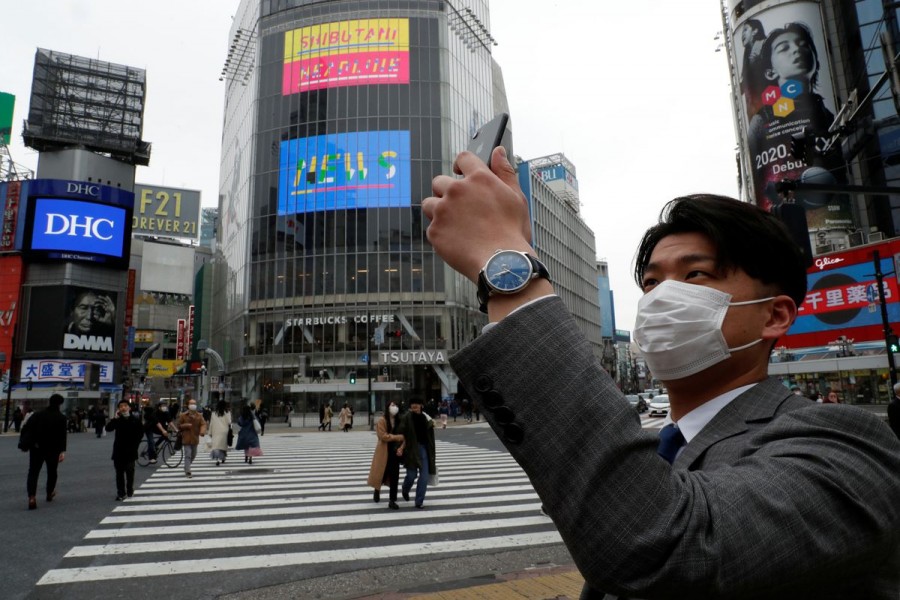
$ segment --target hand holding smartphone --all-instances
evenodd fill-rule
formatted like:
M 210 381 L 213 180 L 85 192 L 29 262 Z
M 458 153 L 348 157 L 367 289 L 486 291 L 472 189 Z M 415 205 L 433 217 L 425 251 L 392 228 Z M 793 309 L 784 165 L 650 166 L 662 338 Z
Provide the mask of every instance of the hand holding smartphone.
M 473 153 L 490 167 L 491 154 L 496 147 L 501 145 L 505 147 L 508 157 L 512 157 L 512 135 L 508 128 L 510 116 L 506 113 L 500 113 L 478 130 L 472 138 L 467 148 L 468 151 Z

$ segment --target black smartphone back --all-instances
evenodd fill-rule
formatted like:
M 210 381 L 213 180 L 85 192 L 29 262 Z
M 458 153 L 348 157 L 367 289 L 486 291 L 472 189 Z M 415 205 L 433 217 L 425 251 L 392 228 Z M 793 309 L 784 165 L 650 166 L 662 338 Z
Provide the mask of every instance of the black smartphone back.
M 500 113 L 478 130 L 472 138 L 467 148 L 467 150 L 473 153 L 480 158 L 490 167 L 490 158 L 493 151 L 496 147 L 502 145 L 506 148 L 507 156 L 512 157 L 512 136 L 508 126 L 509 124 L 509 115 L 506 113 Z

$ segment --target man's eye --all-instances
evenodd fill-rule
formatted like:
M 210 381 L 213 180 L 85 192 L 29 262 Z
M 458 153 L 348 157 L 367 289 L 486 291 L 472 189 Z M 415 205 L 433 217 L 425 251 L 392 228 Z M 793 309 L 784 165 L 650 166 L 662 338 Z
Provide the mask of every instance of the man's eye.
M 658 281 L 649 277 L 642 282 L 642 290 L 646 292 L 648 291 L 657 285 Z

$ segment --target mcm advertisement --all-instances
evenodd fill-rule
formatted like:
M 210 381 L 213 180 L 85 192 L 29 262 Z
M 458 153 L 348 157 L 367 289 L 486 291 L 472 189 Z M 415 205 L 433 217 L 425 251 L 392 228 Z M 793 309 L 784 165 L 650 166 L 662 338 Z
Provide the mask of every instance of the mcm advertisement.
M 734 52 L 743 103 L 742 112 L 747 139 L 754 198 L 757 205 L 768 210 L 782 202 L 775 185 L 786 179 L 804 183 L 827 184 L 847 184 L 846 168 L 838 144 L 824 151 L 830 138 L 828 131 L 837 109 L 827 52 L 820 6 L 813 2 L 796 2 L 767 9 L 743 12 L 731 35 L 735 45 Z M 806 208 L 808 225 L 811 230 L 853 226 L 849 196 L 840 193 L 795 191 L 795 201 Z M 806 134 L 808 141 L 805 159 L 795 157 L 791 150 L 792 135 Z
M 116 351 L 115 341 L 116 319 L 118 307 L 118 293 L 105 290 L 71 286 L 39 286 L 31 288 L 27 324 L 26 351 L 72 351 L 111 354 Z

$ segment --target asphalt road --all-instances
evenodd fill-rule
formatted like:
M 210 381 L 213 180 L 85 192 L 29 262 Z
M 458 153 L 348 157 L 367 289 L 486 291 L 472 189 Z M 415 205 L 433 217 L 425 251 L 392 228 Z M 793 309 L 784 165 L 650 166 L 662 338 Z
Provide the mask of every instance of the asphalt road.
M 68 587 L 36 585 L 45 574 L 73 561 L 64 557 L 72 548 L 88 543 L 84 538 L 121 503 L 115 502 L 114 472 L 111 460 L 112 436 L 98 438 L 91 432 L 69 435 L 66 461 L 60 465 L 57 499 L 51 504 L 44 502 L 44 473 L 39 482 L 37 511 L 26 511 L 25 481 L 27 470 L 27 455 L 16 448 L 17 437 L 7 434 L 0 437 L 0 486 L 4 518 L 4 542 L 0 548 L 4 576 L 0 594 L 5 599 L 96 598 L 236 598 L 285 597 L 349 598 L 364 595 L 373 589 L 402 589 L 458 579 L 498 570 L 508 570 L 568 561 L 568 556 L 561 544 L 521 551 L 473 551 L 471 556 L 458 556 L 450 560 L 442 558 L 372 558 L 302 569 L 272 565 L 265 568 L 225 573 L 152 577 L 130 585 L 128 570 L 123 568 L 121 581 L 100 581 Z M 506 452 L 491 430 L 482 423 L 470 426 L 458 424 L 438 432 L 438 439 L 472 448 Z M 277 423 L 267 426 L 267 436 L 303 436 L 306 430 L 293 430 Z M 137 466 L 135 487 L 140 491 L 141 485 L 155 470 Z M 196 533 L 197 551 L 189 554 L 200 560 L 204 559 L 202 527 Z M 353 554 L 353 543 L 335 545 Z M 167 523 L 168 513 L 160 512 L 159 523 Z M 357 431 L 349 435 L 372 435 Z M 346 435 L 336 431 L 327 436 Z M 161 462 L 157 468 L 167 471 Z

